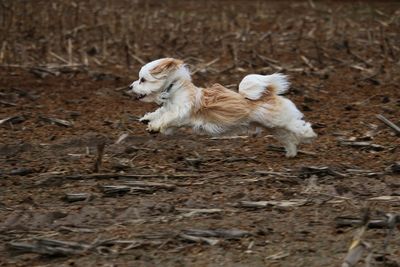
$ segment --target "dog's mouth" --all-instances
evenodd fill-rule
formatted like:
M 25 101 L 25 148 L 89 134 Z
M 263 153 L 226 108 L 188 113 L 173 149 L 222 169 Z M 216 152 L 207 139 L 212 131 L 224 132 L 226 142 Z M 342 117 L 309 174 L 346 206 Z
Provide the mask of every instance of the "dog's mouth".
M 144 94 L 138 94 L 136 97 L 137 100 L 140 100 L 146 97 L 148 95 Z

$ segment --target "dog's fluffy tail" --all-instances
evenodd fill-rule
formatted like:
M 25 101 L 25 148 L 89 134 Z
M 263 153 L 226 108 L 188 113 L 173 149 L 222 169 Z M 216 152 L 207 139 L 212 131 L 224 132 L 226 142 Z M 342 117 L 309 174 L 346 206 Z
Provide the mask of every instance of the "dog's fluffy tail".
M 248 99 L 253 100 L 257 100 L 261 98 L 264 93 L 281 94 L 285 93 L 288 89 L 290 84 L 288 81 L 287 76 L 279 73 L 277 73 L 270 75 L 264 75 L 252 74 L 245 76 L 239 85 L 239 93 Z

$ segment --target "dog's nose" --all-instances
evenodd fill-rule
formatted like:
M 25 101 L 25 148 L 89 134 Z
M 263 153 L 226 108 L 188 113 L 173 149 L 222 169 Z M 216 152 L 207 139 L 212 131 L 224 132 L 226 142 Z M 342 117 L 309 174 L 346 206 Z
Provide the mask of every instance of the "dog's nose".
M 133 89 L 133 85 L 129 85 L 128 87 L 131 91 Z

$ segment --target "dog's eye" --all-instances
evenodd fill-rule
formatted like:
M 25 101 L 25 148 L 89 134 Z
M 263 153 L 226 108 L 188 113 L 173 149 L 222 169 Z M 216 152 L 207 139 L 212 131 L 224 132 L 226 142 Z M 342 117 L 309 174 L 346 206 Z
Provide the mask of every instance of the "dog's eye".
M 146 80 L 146 79 L 142 77 L 140 80 L 140 83 L 144 83 Z

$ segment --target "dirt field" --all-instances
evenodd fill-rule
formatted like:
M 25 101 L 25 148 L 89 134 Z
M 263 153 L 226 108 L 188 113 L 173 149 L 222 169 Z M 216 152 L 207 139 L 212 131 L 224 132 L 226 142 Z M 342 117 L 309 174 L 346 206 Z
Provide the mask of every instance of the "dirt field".
M 1 1 L 0 13 L 0 266 L 340 266 L 344 261 L 354 238 L 359 241 L 348 257 L 349 262 L 357 258 L 355 250 L 363 251 L 357 266 L 400 266 L 400 143 L 399 134 L 376 116 L 380 114 L 400 126 L 400 2 L 327 2 L 205 1 L 97 1 L 73 2 L 61 1 Z M 300 146 L 301 153 L 295 158 L 287 159 L 279 145 L 268 133 L 256 138 L 244 136 L 216 137 L 194 135 L 185 129 L 172 136 L 150 135 L 136 119 L 157 106 L 136 101 L 126 92 L 143 62 L 166 56 L 182 58 L 190 65 L 195 85 L 204 86 L 217 82 L 235 90 L 242 77 L 249 73 L 273 73 L 279 71 L 289 75 L 292 85 L 287 97 L 293 100 L 319 135 L 315 143 Z

